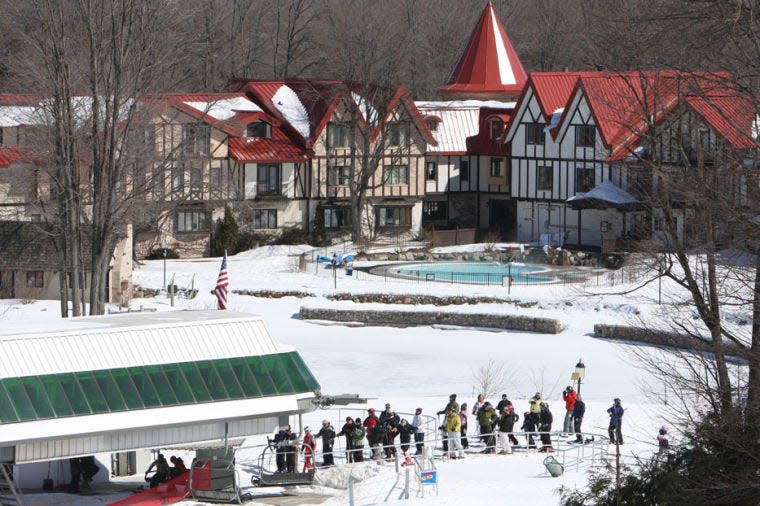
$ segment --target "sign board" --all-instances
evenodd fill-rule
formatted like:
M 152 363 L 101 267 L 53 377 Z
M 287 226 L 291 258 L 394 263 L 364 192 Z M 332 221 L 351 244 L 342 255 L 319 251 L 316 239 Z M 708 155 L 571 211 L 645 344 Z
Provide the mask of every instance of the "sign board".
M 421 484 L 426 485 L 437 485 L 437 470 L 428 470 L 426 471 L 420 471 L 420 480 Z
M 578 381 L 579 379 L 579 373 L 575 372 L 574 371 L 571 375 L 571 381 Z

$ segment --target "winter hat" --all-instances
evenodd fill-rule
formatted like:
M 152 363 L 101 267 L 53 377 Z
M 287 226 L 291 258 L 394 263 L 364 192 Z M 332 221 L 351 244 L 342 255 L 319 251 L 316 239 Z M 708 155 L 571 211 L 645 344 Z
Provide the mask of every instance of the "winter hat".
M 357 417 L 355 421 L 355 423 L 361 425 L 361 418 Z
M 540 392 L 536 392 L 534 396 L 535 398 L 539 398 L 541 397 L 541 393 Z
M 322 424 L 325 425 L 329 425 L 329 423 L 330 423 L 328 419 L 323 419 Z
M 304 428 L 304 431 L 307 432 L 311 432 L 310 426 L 309 428 L 308 426 Z
M 353 418 L 349 416 L 346 417 L 346 422 L 353 422 Z
M 467 407 L 467 403 L 462 403 L 461 408 L 463 410 L 465 410 Z
M 616 404 L 620 404 L 621 402 L 620 398 L 614 398 L 613 401 Z
M 417 407 L 415 411 L 417 412 L 415 413 L 422 413 L 422 408 Z

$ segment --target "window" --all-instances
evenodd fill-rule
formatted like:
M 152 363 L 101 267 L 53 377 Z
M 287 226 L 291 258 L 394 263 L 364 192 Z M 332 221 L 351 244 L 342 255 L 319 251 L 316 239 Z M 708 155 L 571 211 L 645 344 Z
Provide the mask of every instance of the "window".
M 143 133 L 143 141 L 145 148 L 145 154 L 149 156 L 153 155 L 156 151 L 156 130 L 155 126 L 151 125 L 146 128 Z
M 490 120 L 490 139 L 495 140 L 501 137 L 502 133 L 503 133 L 504 125 L 503 121 L 499 118 L 494 118 Z
M 428 129 L 432 132 L 433 132 L 437 131 L 439 123 L 440 122 L 436 119 L 431 119 L 433 118 L 426 120 L 426 122 Z
M 491 177 L 503 177 L 503 159 L 499 158 L 492 158 L 491 161 L 490 173 Z
M 44 288 L 44 271 L 27 271 L 26 276 L 27 274 L 27 286 L 37 288 Z
M 222 173 L 221 168 L 217 167 L 210 167 L 210 187 L 212 191 L 216 191 L 221 189 L 222 183 Z
M 271 125 L 268 123 L 263 121 L 259 121 L 247 125 L 246 132 L 246 136 L 248 137 L 271 138 Z
M 277 229 L 277 209 L 255 209 L 253 212 L 253 225 L 255 229 Z
M 467 160 L 461 160 L 460 163 L 459 171 L 460 177 L 460 181 L 463 182 L 469 181 L 469 161 Z
M 192 156 L 205 156 L 209 154 L 210 142 L 210 128 L 205 125 L 200 125 L 192 124 L 183 126 L 183 142 L 185 155 Z
M 580 193 L 587 192 L 593 189 L 595 185 L 595 170 L 592 168 L 576 168 L 575 192 Z
M 150 183 L 151 191 L 154 198 L 158 199 L 164 195 L 165 188 L 164 171 L 160 168 L 153 168 Z
M 351 131 L 350 124 L 346 123 L 336 123 L 332 122 L 328 123 L 327 136 L 328 147 L 350 147 L 351 143 Z
M 433 180 L 437 179 L 437 163 L 433 161 L 426 162 L 425 179 L 428 180 Z
M 404 123 L 394 122 L 386 124 L 386 145 L 392 147 L 406 147 L 409 141 L 409 123 Z
M 325 228 L 330 229 L 346 228 L 349 224 L 349 209 L 346 207 L 329 207 L 324 209 L 324 220 Z
M 539 166 L 537 170 L 537 189 L 544 191 L 551 191 L 553 188 L 553 166 Z
M 195 211 L 177 211 L 177 232 L 210 232 L 210 221 L 211 223 L 209 212 L 204 210 L 199 210 Z
M 447 220 L 447 202 L 443 201 L 425 201 L 423 204 L 423 220 L 436 221 Z
M 257 172 L 257 195 L 280 195 L 280 164 L 259 164 Z
M 582 125 L 576 125 L 575 128 L 575 147 L 594 147 L 595 145 L 596 136 L 595 133 L 596 131 L 594 126 Z
M 532 145 L 545 145 L 545 134 L 544 125 L 540 123 L 530 123 L 526 125 L 526 140 L 527 144 Z
M 3 128 L 0 128 L 0 146 L 4 145 L 3 144 Z
M 180 167 L 172 168 L 172 184 L 171 186 L 172 192 L 179 192 L 183 189 L 184 185 L 184 168 Z
M 190 183 L 191 191 L 201 191 L 203 186 L 202 169 L 199 167 L 191 167 L 190 172 Z
M 345 185 L 349 185 L 351 180 L 350 167 L 348 166 L 328 166 L 328 185 L 332 186 Z
M 381 228 L 407 228 L 411 226 L 411 207 L 397 207 L 382 207 L 378 208 L 378 223 Z
M 409 183 L 409 169 L 407 165 L 390 165 L 384 167 L 383 180 L 385 184 L 396 185 Z

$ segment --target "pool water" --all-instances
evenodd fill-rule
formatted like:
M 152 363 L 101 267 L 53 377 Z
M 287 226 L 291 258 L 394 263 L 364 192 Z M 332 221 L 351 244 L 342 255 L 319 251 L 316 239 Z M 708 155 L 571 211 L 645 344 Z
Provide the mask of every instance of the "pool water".
M 389 269 L 393 273 L 401 277 L 418 279 L 426 281 L 458 282 L 480 284 L 507 284 L 510 275 L 513 283 L 544 283 L 551 282 L 552 278 L 545 275 L 548 269 L 538 266 L 530 266 L 518 263 L 511 263 L 507 264 L 486 262 L 437 262 L 433 263 L 407 264 Z

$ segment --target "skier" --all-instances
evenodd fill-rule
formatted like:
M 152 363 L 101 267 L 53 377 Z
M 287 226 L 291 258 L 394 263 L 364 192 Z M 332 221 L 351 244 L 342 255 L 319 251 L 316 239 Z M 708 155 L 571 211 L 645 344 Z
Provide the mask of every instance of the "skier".
M 466 437 L 467 431 L 467 414 L 468 416 L 467 407 L 467 403 L 462 403 L 461 408 L 459 414 L 461 422 L 461 439 L 462 447 L 466 450 L 469 446 L 467 436 Z
M 352 461 L 351 433 L 354 426 L 354 421 L 349 415 L 342 427 L 340 432 L 336 434 L 336 438 L 341 436 L 345 436 L 346 446 L 346 455 L 347 463 L 351 463 Z
M 361 418 L 356 418 L 351 433 L 352 461 L 357 462 L 363 462 L 363 454 L 365 430 L 363 429 Z
M 303 472 L 310 472 L 314 470 L 313 458 L 316 451 L 316 440 L 308 426 L 304 428 L 305 433 L 301 450 L 304 455 L 304 463 Z
M 408 460 L 407 451 L 409 450 L 410 444 L 412 437 L 416 432 L 416 427 L 408 423 L 408 422 L 405 418 L 400 421 L 398 428 L 398 432 L 400 436 L 400 447 L 406 462 L 411 463 L 411 460 Z
M 582 400 L 581 396 L 579 394 L 576 399 L 575 405 L 573 410 L 574 430 L 576 434 L 576 443 L 584 443 L 581 427 L 582 421 L 585 414 L 585 404 Z
M 550 433 L 553 421 L 553 416 L 549 408 L 548 403 L 542 401 L 541 406 L 539 431 L 542 433 L 541 436 L 542 447 L 538 450 L 541 452 L 552 452 L 553 450 L 551 441 L 551 437 Z
M 363 426 L 365 429 L 368 442 L 371 449 L 372 458 L 379 458 L 379 451 L 377 447 L 379 443 L 377 436 L 379 432 L 378 424 L 379 420 L 375 413 L 375 408 L 368 408 L 368 415 L 363 422 Z
M 532 433 L 536 430 L 536 426 L 534 422 L 530 412 L 526 411 L 523 418 L 523 423 L 520 429 L 527 434 L 528 448 L 535 448 L 534 434 Z
M 514 428 L 514 424 L 518 421 L 519 417 L 518 415 L 514 413 L 512 404 L 510 403 L 503 408 L 501 416 L 497 422 L 499 430 L 499 439 L 502 449 L 498 454 L 512 454 L 512 449 L 510 443 L 510 437 L 515 438 L 512 434 Z
M 486 442 L 486 449 L 482 452 L 489 454 L 495 452 L 495 438 L 493 434 L 493 426 L 498 417 L 498 416 L 490 402 L 486 401 L 479 411 L 478 414 L 478 421 L 480 428 L 481 438 Z
M 529 401 L 529 409 L 532 420 L 534 427 L 538 427 L 540 423 L 540 414 L 541 396 L 541 392 L 536 392 L 533 397 Z
M 577 398 L 577 395 L 572 386 L 568 385 L 562 394 L 562 397 L 565 403 L 566 409 L 566 413 L 563 426 L 563 433 L 568 435 L 573 433 L 573 412 Z
M 322 427 L 316 436 L 322 438 L 323 466 L 334 466 L 334 459 L 332 451 L 335 437 L 336 437 L 336 432 L 327 419 L 324 419 L 322 423 Z
M 379 425 L 382 429 L 383 433 L 382 443 L 384 447 L 384 452 L 387 459 L 391 459 L 396 456 L 395 438 L 398 434 L 398 427 L 400 420 L 398 415 L 391 410 L 390 404 L 386 404 L 386 410 L 381 415 L 379 419 Z
M 471 414 L 476 417 L 480 409 L 483 405 L 485 403 L 485 399 L 483 394 L 479 394 L 476 401 L 473 406 L 472 412 Z M 480 426 L 476 424 L 476 429 L 478 433 L 480 432 L 479 427 Z
M 621 401 L 619 398 L 615 398 L 611 407 L 607 411 L 610 417 L 610 420 L 608 430 L 610 444 L 616 444 L 623 445 L 622 430 L 622 419 L 624 412 L 624 410 L 621 405 Z
M 459 412 L 449 409 L 446 414 L 446 424 L 447 438 L 449 441 L 448 449 L 450 458 L 455 459 L 460 458 L 464 458 L 464 454 L 461 442 L 461 420 L 458 413 Z
M 415 413 L 411 425 L 415 427 L 416 431 L 414 437 L 416 448 L 415 455 L 420 455 L 423 453 L 424 443 L 424 436 L 423 421 L 421 416 L 422 412 L 422 408 L 416 408 Z

